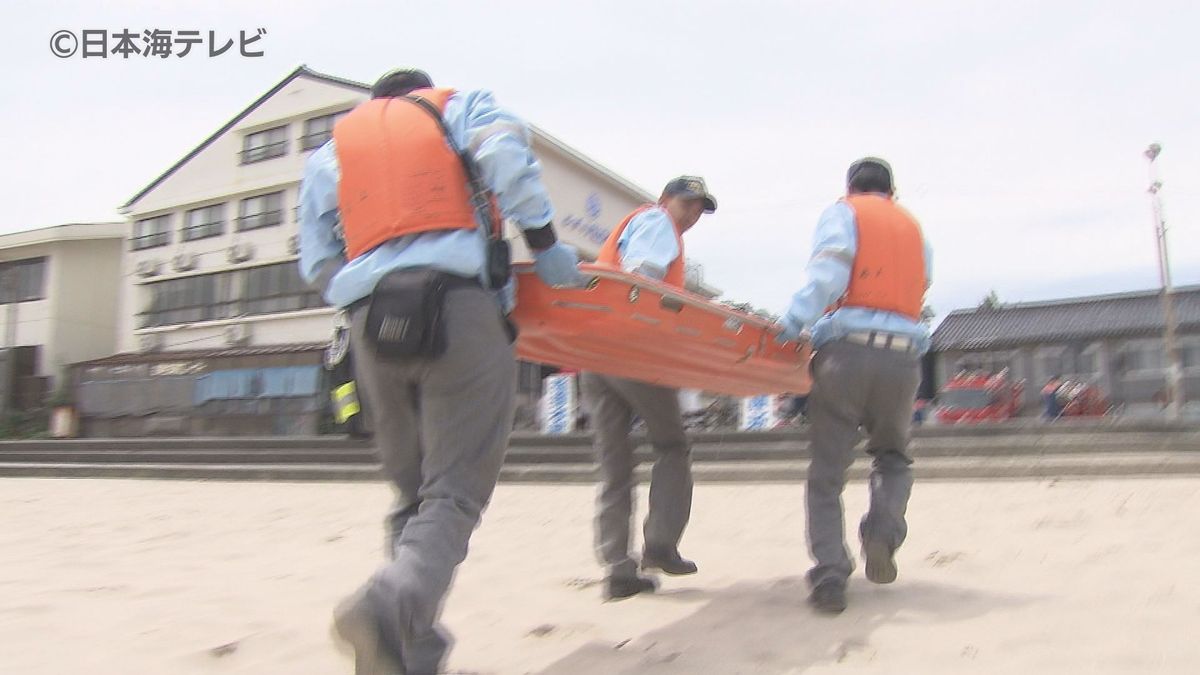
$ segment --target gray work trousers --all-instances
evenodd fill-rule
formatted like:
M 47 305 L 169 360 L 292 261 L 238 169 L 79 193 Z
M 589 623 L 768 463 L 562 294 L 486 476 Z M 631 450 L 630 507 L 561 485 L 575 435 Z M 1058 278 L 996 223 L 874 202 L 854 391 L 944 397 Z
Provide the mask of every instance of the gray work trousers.
M 371 406 L 376 446 L 386 475 L 396 492 L 395 506 L 387 518 L 387 550 L 390 560 L 368 580 L 365 591 L 384 638 L 401 654 L 407 674 L 437 673 L 451 643 L 449 634 L 438 625 L 438 616 L 455 570 L 467 554 L 468 542 L 496 485 L 513 422 L 516 382 L 516 360 L 495 300 L 484 289 L 467 287 L 447 291 L 443 316 L 447 339 L 446 353 L 433 360 L 392 360 L 380 358 L 364 336 L 367 308 L 357 309 L 352 316 L 352 341 L 358 390 Z
M 855 567 L 845 543 L 843 506 L 841 497 L 862 427 L 868 436 L 867 452 L 873 457 L 869 509 L 859 527 L 862 541 L 880 541 L 894 550 L 902 544 L 908 531 L 905 516 L 913 481 L 907 449 L 910 433 L 913 401 L 921 378 L 918 354 L 864 346 L 844 341 L 835 341 L 821 346 L 813 359 L 813 387 L 808 403 L 812 459 L 807 478 L 807 529 L 810 551 L 816 565 L 808 572 L 808 580 L 814 586 L 831 579 L 845 582 Z
M 693 488 L 690 459 L 690 445 L 683 427 L 681 411 L 676 390 L 625 379 L 592 373 L 582 373 L 581 388 L 594 430 L 594 445 L 599 465 L 600 477 L 595 524 L 595 541 L 598 558 L 608 569 L 608 575 L 616 577 L 634 577 L 639 564 L 630 555 L 631 520 L 633 516 L 635 449 L 630 438 L 634 414 L 645 422 L 655 456 L 650 482 L 649 507 L 643 533 L 645 549 L 666 556 L 675 553 L 690 516 Z

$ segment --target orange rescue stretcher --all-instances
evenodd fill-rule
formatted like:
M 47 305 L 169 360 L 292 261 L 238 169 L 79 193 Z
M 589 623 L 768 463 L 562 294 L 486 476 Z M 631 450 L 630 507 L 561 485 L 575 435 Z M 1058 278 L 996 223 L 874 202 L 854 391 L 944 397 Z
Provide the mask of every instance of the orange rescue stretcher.
M 733 309 L 663 283 L 604 265 L 582 264 L 579 269 L 592 279 L 586 288 L 559 288 L 547 286 L 533 273 L 532 264 L 517 265 L 517 306 L 511 317 L 518 327 L 517 353 L 520 359 L 565 368 L 591 371 L 676 388 L 689 388 L 740 396 L 782 393 L 807 394 L 811 387 L 808 363 L 812 353 L 808 343 L 776 342 L 776 331 L 766 319 Z

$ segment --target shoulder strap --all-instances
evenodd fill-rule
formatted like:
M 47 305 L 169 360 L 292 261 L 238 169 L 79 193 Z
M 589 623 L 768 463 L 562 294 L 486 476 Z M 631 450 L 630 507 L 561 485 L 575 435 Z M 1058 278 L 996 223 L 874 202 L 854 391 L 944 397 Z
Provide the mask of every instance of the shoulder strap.
M 473 158 L 457 147 L 438 107 L 428 99 L 415 95 L 408 95 L 401 98 L 414 104 L 421 108 L 435 120 L 449 145 L 460 159 L 470 187 L 472 204 L 488 239 L 497 240 L 501 237 L 501 223 L 495 221 L 491 207 L 491 192 L 483 182 Z

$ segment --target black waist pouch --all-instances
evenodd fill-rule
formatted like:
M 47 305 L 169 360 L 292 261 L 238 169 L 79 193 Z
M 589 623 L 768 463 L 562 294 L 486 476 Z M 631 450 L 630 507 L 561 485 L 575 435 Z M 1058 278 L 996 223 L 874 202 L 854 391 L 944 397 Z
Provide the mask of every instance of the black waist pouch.
M 367 339 L 372 343 L 380 357 L 398 359 L 431 359 L 440 356 L 446 349 L 446 339 L 442 316 L 449 275 L 433 270 L 396 270 L 382 277 L 372 292 L 367 313 L 365 330 Z

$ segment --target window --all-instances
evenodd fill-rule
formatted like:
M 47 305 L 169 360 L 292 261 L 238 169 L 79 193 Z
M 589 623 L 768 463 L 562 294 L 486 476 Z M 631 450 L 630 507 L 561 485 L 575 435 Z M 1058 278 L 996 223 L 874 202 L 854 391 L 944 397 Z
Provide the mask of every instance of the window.
M 245 135 L 243 142 L 243 149 L 241 153 L 241 164 L 247 164 L 281 156 L 286 153 L 287 143 L 287 125 Z
M 1179 346 L 1182 364 L 1183 368 L 1195 368 L 1200 367 L 1200 344 L 1184 344 Z
M 0 303 L 26 302 L 44 299 L 45 295 L 45 280 L 46 258 L 38 258 L 10 262 L 0 263 Z
M 1123 353 L 1123 364 L 1126 370 L 1142 370 L 1146 368 L 1147 361 L 1145 352 L 1140 349 L 1130 347 Z
M 321 307 L 326 306 L 319 293 L 308 286 L 299 275 L 298 267 L 293 261 L 263 266 L 155 282 L 146 285 L 151 295 L 147 308 L 140 316 L 140 328 L 231 318 L 238 316 L 268 314 Z
M 332 132 L 335 124 L 348 110 L 306 120 L 304 126 L 304 135 L 300 138 L 302 150 L 306 151 L 318 148 L 332 138 Z
M 1036 357 L 1037 364 L 1041 378 L 1047 378 L 1055 375 L 1064 376 L 1068 374 L 1073 370 L 1074 362 L 1063 347 L 1044 347 L 1037 350 Z
M 278 192 L 240 200 L 239 215 L 237 221 L 237 231 L 243 231 L 250 230 L 277 225 L 283 222 L 283 192 Z
M 246 313 L 251 314 L 265 314 L 300 310 L 314 306 L 320 306 L 319 298 L 316 305 L 310 304 L 313 300 L 310 295 L 316 296 L 300 276 L 294 263 L 264 266 L 246 270 Z
M 1066 369 L 1064 367 L 1064 359 L 1060 356 L 1054 355 L 1056 356 L 1044 356 L 1042 359 L 1042 372 L 1048 375 L 1059 374 L 1063 373 Z
M 1005 369 L 1010 369 L 1013 356 L 1013 352 L 979 352 L 966 354 L 956 362 L 956 370 L 982 371 L 995 374 Z
M 938 405 L 945 408 L 975 410 L 983 409 L 996 403 L 995 396 L 985 389 L 951 389 L 937 393 L 937 399 Z
M 1093 351 L 1091 352 L 1085 352 L 1080 355 L 1078 360 L 1079 374 L 1090 374 L 1098 372 L 1098 353 Z
M 131 245 L 131 250 L 140 250 L 168 245 L 170 241 L 170 213 L 153 218 L 139 220 L 134 223 L 134 230 Z
M 1154 345 L 1146 343 L 1130 345 L 1125 349 L 1123 361 L 1125 371 L 1151 371 L 1160 370 L 1163 366 L 1163 349 L 1161 345 Z
M 1143 349 L 1146 354 L 1147 364 L 1147 369 L 1156 370 L 1160 370 L 1164 368 L 1165 364 L 1165 349 L 1161 343 L 1156 345 Z
M 224 203 L 191 210 L 186 213 L 184 229 L 182 231 L 182 241 L 191 241 L 220 235 L 224 233 L 225 226 L 224 219 Z
M 988 372 L 997 373 L 1007 369 L 1011 370 L 1010 354 L 1006 352 L 1004 353 L 998 353 L 988 354 L 985 363 L 987 364 L 986 368 Z

